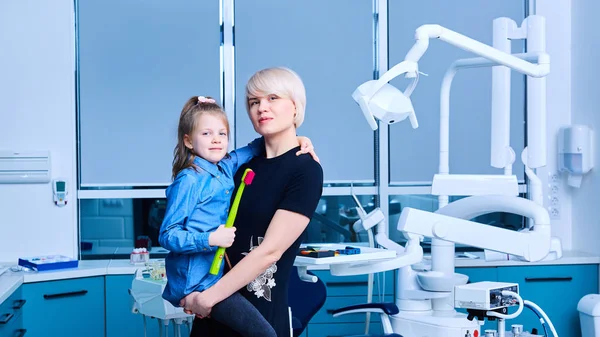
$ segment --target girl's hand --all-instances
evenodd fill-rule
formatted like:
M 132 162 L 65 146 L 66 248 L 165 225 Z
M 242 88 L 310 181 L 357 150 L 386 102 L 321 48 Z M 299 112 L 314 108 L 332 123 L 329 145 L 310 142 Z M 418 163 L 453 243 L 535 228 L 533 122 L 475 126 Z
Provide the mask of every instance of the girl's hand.
M 226 228 L 222 225 L 209 235 L 208 241 L 210 246 L 217 246 L 227 248 L 231 246 L 234 241 L 236 228 L 234 227 Z
M 320 163 L 320 161 L 314 149 L 314 147 L 310 139 L 306 137 L 300 136 L 297 137 L 299 144 L 301 148 L 295 155 L 299 155 L 307 153 L 311 155 L 314 160 Z

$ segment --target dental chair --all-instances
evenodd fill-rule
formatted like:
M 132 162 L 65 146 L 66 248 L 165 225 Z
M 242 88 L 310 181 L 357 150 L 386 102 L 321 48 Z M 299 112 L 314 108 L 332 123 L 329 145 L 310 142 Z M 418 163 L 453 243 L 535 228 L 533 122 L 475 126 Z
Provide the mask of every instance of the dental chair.
M 297 267 L 294 267 L 291 275 L 288 294 L 288 299 L 292 314 L 292 323 L 293 337 L 297 337 L 301 335 L 314 315 L 323 307 L 327 297 L 327 290 L 323 281 L 317 278 L 316 282 L 311 282 L 303 281 L 299 276 Z M 346 314 L 364 313 L 368 312 L 380 314 L 383 327 L 384 334 L 355 335 L 346 337 L 403 337 L 393 333 L 389 316 L 399 313 L 397 306 L 393 303 L 369 303 L 367 304 L 359 304 L 338 309 L 333 312 L 334 317 L 340 316 Z M 310 271 L 306 271 L 308 275 L 315 276 Z

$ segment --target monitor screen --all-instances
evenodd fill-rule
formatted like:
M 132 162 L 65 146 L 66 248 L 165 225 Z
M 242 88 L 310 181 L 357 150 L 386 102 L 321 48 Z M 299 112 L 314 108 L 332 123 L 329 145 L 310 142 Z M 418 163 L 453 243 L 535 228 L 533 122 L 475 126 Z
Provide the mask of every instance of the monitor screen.
M 66 183 L 63 181 L 57 181 L 56 184 L 57 192 L 65 192 L 65 187 Z

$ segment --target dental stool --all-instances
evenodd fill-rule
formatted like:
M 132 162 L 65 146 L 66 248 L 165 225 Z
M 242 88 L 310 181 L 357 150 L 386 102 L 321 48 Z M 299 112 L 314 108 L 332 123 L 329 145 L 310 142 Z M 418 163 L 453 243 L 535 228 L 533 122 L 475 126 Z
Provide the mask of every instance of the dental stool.
M 312 273 L 305 271 L 307 275 L 313 276 L 316 282 L 308 281 L 304 281 L 300 278 L 297 267 L 293 267 L 290 280 L 288 294 L 288 303 L 291 309 L 291 319 L 292 323 L 293 337 L 298 337 L 305 329 L 312 317 L 321 309 L 325 302 L 327 296 L 325 284 Z

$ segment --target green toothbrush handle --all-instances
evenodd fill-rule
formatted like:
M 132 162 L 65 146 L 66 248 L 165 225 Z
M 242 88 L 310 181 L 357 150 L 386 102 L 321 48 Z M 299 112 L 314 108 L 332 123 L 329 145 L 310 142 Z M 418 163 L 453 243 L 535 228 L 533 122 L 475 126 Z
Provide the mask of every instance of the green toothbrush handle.
M 246 183 L 242 182 L 238 189 L 231 208 L 228 217 L 226 221 L 225 228 L 229 228 L 233 227 L 237 213 L 241 197 L 244 190 Z M 225 247 L 219 247 L 216 252 L 209 271 L 213 275 L 218 275 L 220 270 L 225 253 Z
M 212 262 L 209 273 L 216 276 L 219 273 L 224 256 L 225 252 L 225 248 L 223 247 L 219 247 L 216 252 L 215 256 Z

